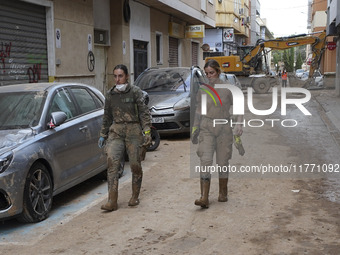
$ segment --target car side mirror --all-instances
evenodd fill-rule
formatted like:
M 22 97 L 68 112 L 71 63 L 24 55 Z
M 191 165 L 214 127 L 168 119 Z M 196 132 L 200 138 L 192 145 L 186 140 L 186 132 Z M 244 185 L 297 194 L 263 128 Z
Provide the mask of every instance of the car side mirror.
M 51 120 L 47 123 L 48 128 L 52 129 L 60 125 L 65 122 L 66 118 L 67 120 L 67 114 L 66 116 L 65 112 L 59 111 L 57 112 L 52 112 L 51 115 Z

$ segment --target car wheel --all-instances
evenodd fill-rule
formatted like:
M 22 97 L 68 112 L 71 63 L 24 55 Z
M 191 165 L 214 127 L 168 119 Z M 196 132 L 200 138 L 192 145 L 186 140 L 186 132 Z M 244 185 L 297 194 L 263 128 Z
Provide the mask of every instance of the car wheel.
M 160 143 L 160 136 L 158 132 L 155 128 L 152 127 L 151 130 L 152 143 L 151 144 L 147 149 L 147 151 L 153 151 L 157 149 Z
M 26 178 L 23 201 L 23 211 L 18 220 L 22 222 L 30 222 L 30 223 L 42 221 L 47 218 L 52 206 L 53 194 L 53 186 L 51 178 L 49 173 L 46 167 L 42 163 L 38 163 L 33 165 L 28 174 Z
M 256 78 L 253 85 L 253 89 L 254 89 L 256 93 L 263 94 L 268 92 L 270 88 L 269 81 L 268 83 L 267 79 L 263 78 Z

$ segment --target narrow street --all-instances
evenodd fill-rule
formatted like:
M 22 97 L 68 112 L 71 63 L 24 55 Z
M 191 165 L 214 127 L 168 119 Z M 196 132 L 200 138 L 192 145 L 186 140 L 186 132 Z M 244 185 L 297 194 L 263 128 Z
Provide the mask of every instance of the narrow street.
M 297 254 L 339 254 L 340 222 L 340 176 L 339 161 L 340 149 L 321 117 L 322 110 L 314 97 L 320 91 L 312 91 L 312 99 L 304 105 L 313 115 L 306 116 L 294 106 L 287 106 L 287 116 L 281 116 L 280 107 L 270 116 L 255 116 L 248 112 L 244 119 L 262 119 L 265 124 L 261 127 L 245 126 L 242 140 L 246 153 L 242 158 L 235 149 L 230 163 L 237 171 L 229 174 L 229 201 L 225 203 L 217 202 L 218 192 L 218 179 L 213 178 L 210 193 L 210 209 L 202 209 L 194 205 L 194 200 L 200 196 L 199 179 L 190 176 L 190 156 L 195 157 L 194 149 L 188 137 L 169 137 L 161 140 L 161 145 L 156 151 L 148 153 L 143 163 L 144 173 L 140 205 L 134 208 L 127 206 L 131 193 L 131 180 L 124 182 L 119 188 L 118 211 L 107 213 L 100 210 L 100 206 L 105 200 L 93 205 L 68 222 L 62 222 L 50 229 L 35 242 L 25 245 L 18 243 L 0 246 L 2 254 L 139 254 Z M 260 95 L 254 95 L 254 107 L 268 109 L 271 105 L 271 93 Z M 294 119 L 299 124 L 295 127 L 285 127 L 281 124 L 283 119 Z M 240 172 L 241 166 L 256 167 L 263 170 L 259 173 L 249 172 Z M 291 171 L 274 171 L 270 173 L 269 169 L 287 169 Z M 266 119 L 281 119 L 273 124 Z

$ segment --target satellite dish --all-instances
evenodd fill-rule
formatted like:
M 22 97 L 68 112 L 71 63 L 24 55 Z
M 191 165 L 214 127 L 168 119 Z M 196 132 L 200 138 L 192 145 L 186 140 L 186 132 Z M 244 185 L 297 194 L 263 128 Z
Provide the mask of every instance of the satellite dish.
M 203 44 L 201 47 L 203 51 L 209 51 L 210 49 L 210 48 L 209 44 Z

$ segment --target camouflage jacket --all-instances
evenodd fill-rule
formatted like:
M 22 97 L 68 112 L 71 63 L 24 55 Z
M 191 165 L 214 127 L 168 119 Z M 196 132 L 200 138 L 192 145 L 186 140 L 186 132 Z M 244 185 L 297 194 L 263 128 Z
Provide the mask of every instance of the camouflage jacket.
M 99 135 L 107 139 L 110 127 L 114 123 L 140 123 L 141 126 L 144 132 L 150 130 L 151 122 L 151 116 L 149 110 L 147 106 L 144 102 L 142 90 L 139 87 L 129 84 L 127 88 L 124 92 L 118 92 L 114 90 L 114 87 L 108 91 L 105 97 L 105 101 L 103 121 L 102 127 Z

